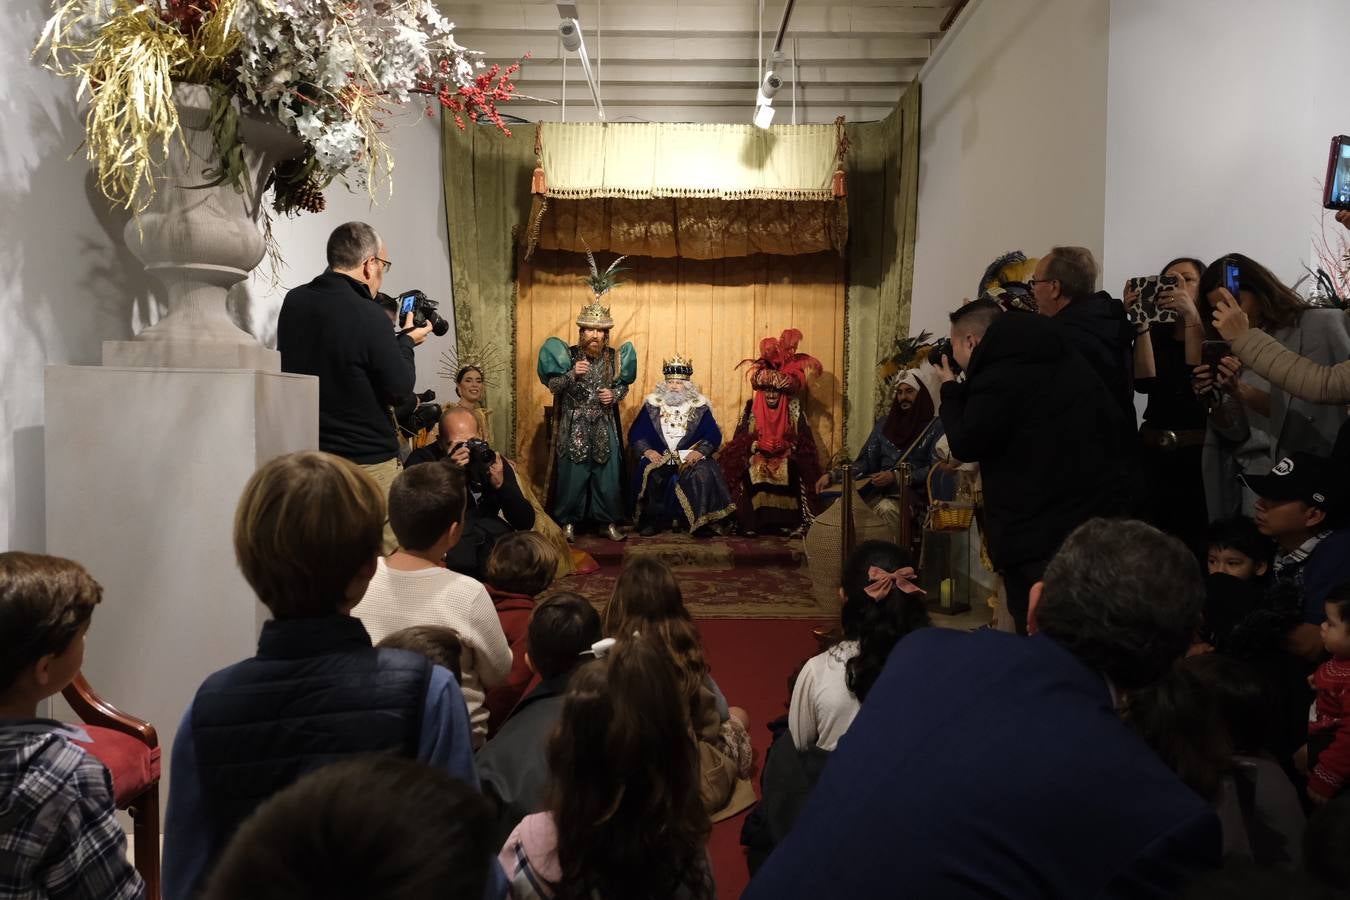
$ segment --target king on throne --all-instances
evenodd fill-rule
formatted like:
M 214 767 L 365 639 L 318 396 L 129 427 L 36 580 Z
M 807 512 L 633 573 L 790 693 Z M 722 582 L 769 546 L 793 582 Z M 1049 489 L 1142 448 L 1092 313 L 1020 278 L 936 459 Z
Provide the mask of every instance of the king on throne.
M 721 470 L 713 457 L 721 445 L 722 436 L 708 401 L 692 382 L 693 361 L 678 355 L 663 362 L 663 379 L 646 398 L 627 435 L 637 463 L 632 486 L 639 534 L 648 537 L 675 523 L 695 535 L 712 529 L 725 534 L 735 510 Z

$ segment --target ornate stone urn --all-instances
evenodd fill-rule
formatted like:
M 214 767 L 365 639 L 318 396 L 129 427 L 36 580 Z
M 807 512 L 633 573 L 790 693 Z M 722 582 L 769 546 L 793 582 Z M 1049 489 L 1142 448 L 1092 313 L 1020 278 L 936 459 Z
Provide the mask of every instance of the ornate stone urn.
M 252 335 L 236 326 L 227 309 L 227 293 L 262 261 L 266 248 L 258 223 L 264 185 L 277 162 L 300 155 L 304 144 L 275 120 L 241 115 L 239 122 L 246 174 L 242 193 L 229 183 L 203 188 L 211 180 L 205 173 L 216 165 L 209 123 L 211 96 L 203 85 L 177 84 L 174 93 L 185 142 L 172 141 L 167 157 L 156 172 L 156 190 L 147 208 L 124 227 L 124 238 L 130 250 L 167 289 L 168 314 L 130 341 L 105 341 L 102 362 L 108 366 L 197 368 L 235 368 L 280 371 L 279 354 L 262 346 Z

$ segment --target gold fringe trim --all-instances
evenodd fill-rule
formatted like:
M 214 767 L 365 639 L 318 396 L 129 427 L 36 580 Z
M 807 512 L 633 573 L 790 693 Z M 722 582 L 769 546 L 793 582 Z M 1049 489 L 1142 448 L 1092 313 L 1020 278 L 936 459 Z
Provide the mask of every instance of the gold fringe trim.
M 601 199 L 610 198 L 642 200 L 647 199 L 681 199 L 766 200 L 804 201 L 828 201 L 837 199 L 832 188 L 764 189 L 733 190 L 686 188 L 625 189 L 607 187 L 587 188 L 561 188 L 549 185 L 543 196 L 560 199 Z

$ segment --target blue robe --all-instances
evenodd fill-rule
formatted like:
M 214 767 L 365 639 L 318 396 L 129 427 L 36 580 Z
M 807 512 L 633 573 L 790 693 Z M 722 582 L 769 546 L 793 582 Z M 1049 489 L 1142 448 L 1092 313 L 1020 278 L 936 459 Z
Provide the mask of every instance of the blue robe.
M 632 495 L 635 499 L 635 518 L 648 518 L 663 524 L 675 519 L 683 520 L 690 532 L 733 515 L 735 511 L 722 471 L 713 456 L 721 446 L 722 436 L 711 409 L 704 401 L 691 412 L 685 435 L 674 448 L 668 446 L 660 421 L 660 408 L 649 399 L 629 429 L 628 442 L 635 456 L 635 469 Z M 698 450 L 704 458 L 691 467 L 678 472 L 678 450 Z M 664 456 L 660 464 L 654 464 L 643 455 L 652 449 Z
M 933 451 L 938 441 L 945 433 L 940 419 L 935 418 L 929 424 L 925 433 L 916 440 L 911 451 L 908 447 L 898 447 L 885 436 L 884 429 L 887 419 L 883 416 L 876 423 L 853 465 L 854 478 L 859 481 L 881 472 L 896 469 L 903 458 L 910 466 L 911 485 L 919 489 L 924 488 L 933 459 Z M 865 498 L 898 495 L 898 485 L 882 491 L 864 484 L 859 490 Z

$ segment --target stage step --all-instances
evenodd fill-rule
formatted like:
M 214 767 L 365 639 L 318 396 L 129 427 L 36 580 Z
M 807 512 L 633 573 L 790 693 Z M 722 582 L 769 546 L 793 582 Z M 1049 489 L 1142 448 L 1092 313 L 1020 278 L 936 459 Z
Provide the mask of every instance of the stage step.
M 603 568 L 619 568 L 626 557 L 634 555 L 656 555 L 675 569 L 779 568 L 800 569 L 806 564 L 802 538 L 740 536 L 695 538 L 686 534 L 667 533 L 645 538 L 631 532 L 625 541 L 615 542 L 603 536 L 590 535 L 578 536 L 574 546 L 588 553 Z

